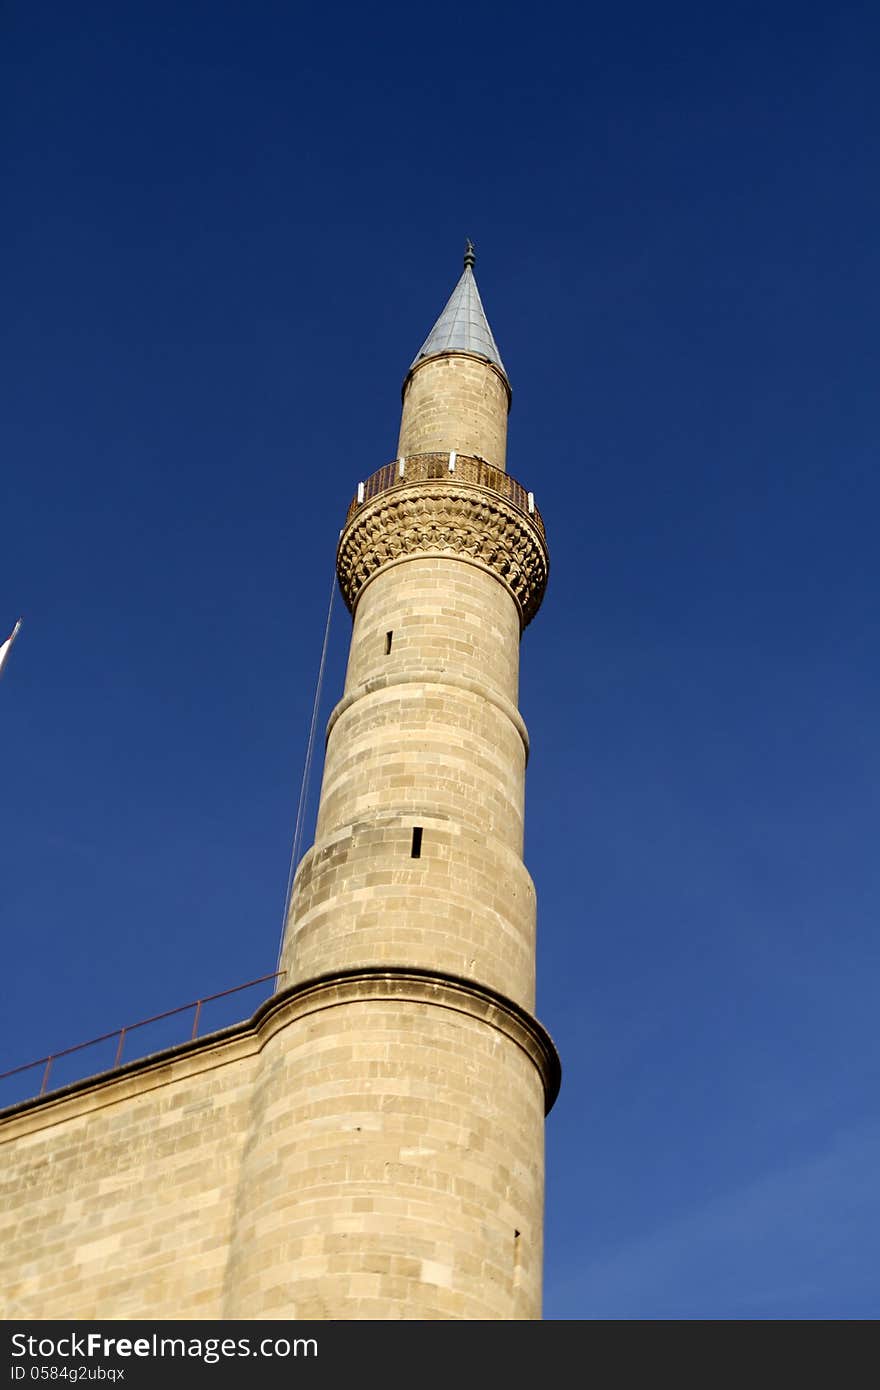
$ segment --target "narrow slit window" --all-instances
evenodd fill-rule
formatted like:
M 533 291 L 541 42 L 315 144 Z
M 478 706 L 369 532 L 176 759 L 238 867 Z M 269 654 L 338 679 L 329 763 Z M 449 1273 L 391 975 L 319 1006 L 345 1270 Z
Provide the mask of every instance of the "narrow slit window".
M 413 828 L 412 834 L 411 857 L 417 859 L 421 857 L 421 852 L 423 828 L 418 826 Z
M 393 631 L 387 631 L 385 637 L 385 656 L 389 655 L 391 652 L 393 636 Z

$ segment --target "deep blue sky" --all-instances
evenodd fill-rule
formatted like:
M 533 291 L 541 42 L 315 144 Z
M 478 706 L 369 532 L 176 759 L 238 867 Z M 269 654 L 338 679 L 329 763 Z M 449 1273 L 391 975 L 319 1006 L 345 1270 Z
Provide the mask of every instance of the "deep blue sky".
M 539 1010 L 563 1053 L 565 1088 L 548 1124 L 547 1317 L 875 1317 L 880 1204 L 878 787 L 880 783 L 877 543 L 880 16 L 871 4 L 617 5 L 315 7 L 276 3 L 88 3 L 6 3 L 2 21 L 3 464 L 0 630 L 26 620 L 1 685 L 3 1057 L 7 1066 L 273 969 L 296 803 L 337 533 L 355 483 L 395 455 L 401 377 L 457 278 L 464 235 L 477 242 L 477 279 L 514 388 L 508 468 L 535 493 L 548 527 L 553 567 L 545 607 L 524 638 L 521 705 L 532 735 L 526 857 L 539 893 Z M 350 620 L 337 605 L 323 716 L 339 695 Z

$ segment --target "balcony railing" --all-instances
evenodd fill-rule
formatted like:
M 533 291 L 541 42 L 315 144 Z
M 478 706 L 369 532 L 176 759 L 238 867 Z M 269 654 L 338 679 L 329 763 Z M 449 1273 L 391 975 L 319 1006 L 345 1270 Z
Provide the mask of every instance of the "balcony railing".
M 382 467 L 357 486 L 358 490 L 347 511 L 346 525 L 362 505 L 379 495 L 415 482 L 426 481 L 473 484 L 495 492 L 533 520 L 541 535 L 545 535 L 543 521 L 534 501 L 534 496 L 508 474 L 475 456 L 452 453 L 426 453 L 398 459 Z

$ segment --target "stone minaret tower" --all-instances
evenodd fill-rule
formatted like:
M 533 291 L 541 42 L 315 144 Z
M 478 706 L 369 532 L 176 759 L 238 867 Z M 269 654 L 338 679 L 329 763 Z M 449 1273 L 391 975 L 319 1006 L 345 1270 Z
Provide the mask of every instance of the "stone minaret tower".
M 359 484 L 338 545 L 338 580 L 354 621 L 344 694 L 330 716 L 315 842 L 297 869 L 287 926 L 278 1006 L 296 1010 L 296 1027 L 279 1029 L 263 1050 L 242 1173 L 225 1307 L 231 1317 L 528 1319 L 541 1316 L 544 1116 L 558 1089 L 559 1065 L 552 1041 L 534 1017 L 536 892 L 522 860 L 527 731 L 517 706 L 520 635 L 543 599 L 548 564 L 543 525 L 531 494 L 504 471 L 511 388 L 477 291 L 469 242 L 461 279 L 405 378 L 397 458 Z

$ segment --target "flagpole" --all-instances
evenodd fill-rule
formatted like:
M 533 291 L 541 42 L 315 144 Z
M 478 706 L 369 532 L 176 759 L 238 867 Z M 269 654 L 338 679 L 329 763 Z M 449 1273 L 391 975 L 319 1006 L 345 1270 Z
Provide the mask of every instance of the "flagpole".
M 3 670 L 14 642 L 22 625 L 22 619 L 19 617 L 8 639 L 0 645 L 0 675 L 2 675 Z

